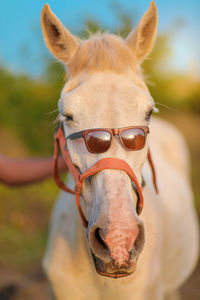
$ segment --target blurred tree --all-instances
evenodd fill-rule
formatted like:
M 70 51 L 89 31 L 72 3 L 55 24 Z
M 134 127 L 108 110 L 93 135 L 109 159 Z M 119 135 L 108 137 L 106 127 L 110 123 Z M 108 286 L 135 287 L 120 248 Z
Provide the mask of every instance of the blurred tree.
M 39 153 L 51 153 L 53 144 L 52 136 L 54 131 L 54 126 L 51 125 L 57 114 L 57 104 L 62 86 L 67 79 L 65 73 L 64 67 L 42 49 L 41 54 L 41 61 L 43 61 L 44 69 L 42 78 L 35 79 L 31 78 L 27 75 L 20 75 L 9 72 L 4 67 L 0 67 L 0 101 L 1 105 L 0 114 L 0 126 L 6 126 L 20 137 L 32 152 Z M 170 48 L 171 36 L 171 29 L 169 32 L 164 34 L 159 34 L 154 48 L 150 56 L 144 61 L 143 65 L 144 75 L 153 97 L 155 101 L 165 105 L 190 109 L 196 112 L 200 112 L 199 100 L 200 96 L 199 79 L 188 78 L 188 76 L 166 71 L 166 66 L 172 52 Z M 119 27 L 116 32 L 125 38 L 135 25 L 136 18 L 131 18 L 130 15 L 118 6 L 115 6 L 114 10 L 119 21 Z M 105 29 L 99 23 L 92 19 L 85 21 L 85 30 L 81 30 L 78 35 L 82 38 L 88 38 L 89 35 Z M 184 85 L 184 93 L 182 93 Z
M 0 126 L 5 127 L 9 129 L 20 137 L 32 152 L 51 153 L 52 137 L 53 130 L 50 130 L 48 116 L 47 118 L 47 113 L 56 108 L 56 104 L 58 97 L 58 91 L 54 86 L 32 79 L 25 75 L 20 75 L 12 74 L 4 69 L 0 68 L 0 101 L 1 105 L 0 114 Z

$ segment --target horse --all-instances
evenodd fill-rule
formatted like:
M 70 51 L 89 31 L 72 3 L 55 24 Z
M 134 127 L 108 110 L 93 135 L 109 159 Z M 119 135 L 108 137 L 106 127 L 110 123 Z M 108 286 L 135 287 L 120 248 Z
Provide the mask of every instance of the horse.
M 98 33 L 85 40 L 81 40 L 68 31 L 51 10 L 48 4 L 43 7 L 41 15 L 41 24 L 45 43 L 52 54 L 65 65 L 68 79 L 62 90 L 58 104 L 59 112 L 66 140 L 66 146 L 73 166 L 82 175 L 100 162 L 119 163 L 119 168 L 103 167 L 84 180 L 81 193 L 81 208 L 87 222 L 83 228 L 76 206 L 74 195 L 60 192 L 52 215 L 48 243 L 42 264 L 49 282 L 53 297 L 58 300 L 105 299 L 148 300 L 179 299 L 179 289 L 193 271 L 198 257 L 198 228 L 189 178 L 189 162 L 187 146 L 181 134 L 169 123 L 157 117 L 150 118 L 151 113 L 156 110 L 155 103 L 144 81 L 140 65 L 152 49 L 156 36 L 158 17 L 156 3 L 152 1 L 148 9 L 141 19 L 138 25 L 125 39 L 111 33 Z M 151 170 L 147 161 L 150 148 L 156 171 L 159 193 L 156 193 L 152 181 Z M 144 205 L 141 215 L 137 208 L 142 183 L 143 177 L 146 183 L 143 191 Z M 67 182 L 73 190 L 73 175 L 69 174 Z M 136 178 L 134 182 L 128 174 L 132 172 Z

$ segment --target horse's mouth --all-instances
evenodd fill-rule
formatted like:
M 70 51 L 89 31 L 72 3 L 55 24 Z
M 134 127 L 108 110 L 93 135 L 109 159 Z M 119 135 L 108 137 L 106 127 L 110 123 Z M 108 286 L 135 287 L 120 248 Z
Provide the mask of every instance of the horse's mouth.
M 93 252 L 92 251 L 92 255 L 96 271 L 97 271 L 97 273 L 103 276 L 113 278 L 120 278 L 128 276 L 132 274 L 136 269 L 136 261 L 129 262 L 128 265 L 121 266 L 119 267 L 114 264 L 113 261 L 112 261 L 108 263 L 104 263 L 102 260 L 95 256 Z
M 106 277 L 115 278 L 120 278 L 128 276 L 132 274 L 134 272 L 128 273 L 122 273 L 119 271 L 118 271 L 114 273 L 108 273 L 102 272 L 96 268 L 96 269 L 98 273 L 99 274 Z

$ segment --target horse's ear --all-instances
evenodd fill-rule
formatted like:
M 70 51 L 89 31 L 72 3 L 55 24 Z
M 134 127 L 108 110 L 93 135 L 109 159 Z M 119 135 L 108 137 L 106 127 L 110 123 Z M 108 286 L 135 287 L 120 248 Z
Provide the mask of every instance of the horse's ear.
M 51 10 L 48 4 L 45 4 L 42 10 L 41 15 L 41 25 L 44 38 L 46 44 L 51 53 L 55 56 L 61 61 L 66 64 L 72 59 L 76 52 L 79 46 L 79 40 L 68 31 L 54 14 Z
M 157 9 L 156 5 L 154 1 L 152 1 L 148 9 L 140 21 L 136 29 L 135 29 L 127 36 L 126 41 L 127 44 L 134 52 L 138 61 L 139 62 L 140 62 L 144 59 L 146 55 L 148 55 L 152 48 L 155 40 L 157 30 L 158 20 L 158 16 Z

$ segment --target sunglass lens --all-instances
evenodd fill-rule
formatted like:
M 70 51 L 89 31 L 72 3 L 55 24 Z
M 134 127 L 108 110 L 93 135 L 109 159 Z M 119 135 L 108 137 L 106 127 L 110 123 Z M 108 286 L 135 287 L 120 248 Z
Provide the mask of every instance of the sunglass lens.
M 124 145 L 127 149 L 132 150 L 140 150 L 144 147 L 145 143 L 146 137 L 144 130 L 140 128 L 131 128 L 129 129 L 123 130 L 121 133 L 121 137 Z
M 110 146 L 111 140 L 111 135 L 109 132 L 105 131 L 98 130 L 96 131 L 91 131 L 86 134 L 85 139 L 87 146 L 88 150 L 93 153 L 102 153 L 108 150 Z

